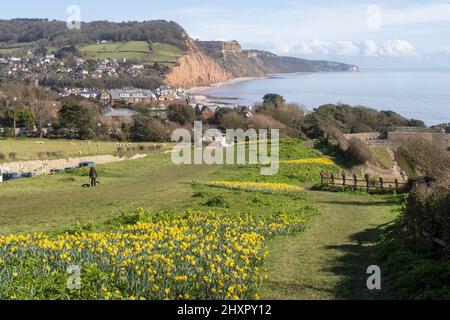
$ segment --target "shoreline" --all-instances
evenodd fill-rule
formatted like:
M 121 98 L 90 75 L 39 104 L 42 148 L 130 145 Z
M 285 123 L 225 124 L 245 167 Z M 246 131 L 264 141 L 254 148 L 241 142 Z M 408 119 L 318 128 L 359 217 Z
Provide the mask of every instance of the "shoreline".
M 293 72 L 289 73 L 284 73 L 266 74 L 265 76 L 257 77 L 240 77 L 234 78 L 226 81 L 210 84 L 212 85 L 206 86 L 194 87 L 188 90 L 187 91 L 191 94 L 195 95 L 197 94 L 202 95 L 204 91 L 213 88 L 220 87 L 226 85 L 232 84 L 249 81 L 256 80 L 260 80 L 269 79 L 273 77 L 278 77 L 290 75 L 298 75 L 302 74 L 319 73 L 317 72 Z
M 226 85 L 238 83 L 247 81 L 258 80 L 266 79 L 270 77 L 270 75 L 265 75 L 267 76 L 257 77 L 241 77 L 235 78 L 222 82 L 215 83 L 208 86 L 194 87 L 187 91 L 191 94 L 199 94 L 201 95 L 203 91 L 213 88 L 214 88 Z

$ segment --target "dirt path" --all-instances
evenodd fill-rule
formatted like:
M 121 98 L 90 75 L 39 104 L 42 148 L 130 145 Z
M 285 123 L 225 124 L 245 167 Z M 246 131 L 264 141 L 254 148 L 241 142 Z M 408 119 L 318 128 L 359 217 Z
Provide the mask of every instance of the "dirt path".
M 67 168 L 76 167 L 82 162 L 88 162 L 92 161 L 98 164 L 105 164 L 117 162 L 142 158 L 148 155 L 143 154 L 141 155 L 138 154 L 130 158 L 111 155 L 102 155 L 94 156 L 78 157 L 62 159 L 46 160 L 39 160 L 23 161 L 7 163 L 1 165 L 4 171 L 9 172 L 17 172 L 21 173 L 28 172 L 32 172 L 40 175 L 49 173 L 53 169 L 63 169 Z
M 389 294 L 385 282 L 381 291 L 375 292 L 369 291 L 366 286 L 367 276 L 366 271 L 370 265 L 379 265 L 383 269 L 376 257 L 375 251 L 372 245 L 380 235 L 381 229 L 395 218 L 395 213 L 391 212 L 394 204 L 387 198 L 379 196 L 357 195 L 341 193 L 311 192 L 312 203 L 320 208 L 320 213 L 309 222 L 306 231 L 297 237 L 277 239 L 269 244 L 270 256 L 267 265 L 269 274 L 268 281 L 262 286 L 262 298 L 267 299 L 284 299 L 305 300 L 328 299 L 381 299 L 388 298 Z

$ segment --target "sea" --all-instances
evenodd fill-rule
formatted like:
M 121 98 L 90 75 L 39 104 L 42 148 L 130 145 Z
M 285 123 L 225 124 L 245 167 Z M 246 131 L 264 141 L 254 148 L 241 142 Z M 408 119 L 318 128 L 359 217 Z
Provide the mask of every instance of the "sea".
M 215 99 L 232 105 L 246 105 L 250 106 L 261 102 L 264 95 L 268 93 L 277 93 L 283 96 L 288 102 L 297 103 L 310 110 L 325 104 L 336 103 L 365 106 L 380 110 L 392 110 L 409 119 L 417 119 L 425 121 L 427 125 L 435 125 L 445 123 L 450 123 L 450 69 L 430 70 L 399 70 L 369 69 L 356 73 L 304 73 L 273 75 L 263 78 L 230 83 L 201 90 L 201 94 L 218 98 Z

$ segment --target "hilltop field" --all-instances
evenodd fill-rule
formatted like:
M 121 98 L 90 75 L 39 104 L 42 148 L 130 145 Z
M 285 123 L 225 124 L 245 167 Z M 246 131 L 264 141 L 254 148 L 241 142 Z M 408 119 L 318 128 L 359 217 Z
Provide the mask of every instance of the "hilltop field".
M 309 186 L 319 181 L 321 171 L 339 172 L 340 168 L 314 148 L 305 145 L 299 140 L 284 140 L 281 146 L 281 165 L 279 175 L 261 177 L 258 166 L 174 166 L 168 153 L 156 153 L 142 159 L 98 166 L 101 185 L 95 189 L 84 189 L 80 186 L 88 181 L 86 169 L 60 174 L 0 184 L 0 235 L 48 232 L 34 240 L 36 246 L 31 257 L 23 236 L 0 237 L 0 258 L 7 262 L 11 257 L 4 256 L 3 249 L 13 246 L 25 257 L 30 257 L 17 264 L 17 278 L 12 282 L 4 282 L 1 286 L 2 298 L 20 298 L 163 299 L 233 298 L 252 299 L 310 299 L 383 298 L 389 296 L 387 291 L 372 293 L 365 286 L 365 264 L 377 259 L 372 245 L 378 238 L 383 225 L 390 223 L 397 215 L 391 210 L 396 206 L 391 196 L 320 192 L 308 191 Z M 149 240 L 140 239 L 141 230 L 157 229 L 161 232 L 158 248 L 142 256 L 146 261 L 157 251 L 173 259 L 154 266 L 161 276 L 148 278 L 138 265 L 119 262 L 104 263 L 111 258 L 105 251 L 116 250 L 115 237 L 121 237 L 122 228 L 135 235 L 133 241 L 147 247 Z M 65 263 L 74 263 L 82 258 L 86 276 L 82 291 L 71 291 L 66 288 Z M 59 253 L 47 246 L 53 241 L 58 246 L 66 241 L 68 249 L 74 244 L 86 241 L 98 249 L 87 258 L 81 246 L 78 252 L 64 249 Z M 193 233 L 200 241 L 216 243 L 210 248 L 213 262 L 199 254 L 196 241 L 192 240 Z M 143 276 L 154 286 L 138 289 L 129 286 Z M 58 254 L 53 261 L 36 262 L 31 258 L 42 254 L 48 257 Z M 189 264 L 170 253 L 172 249 L 188 254 Z M 221 245 L 232 246 L 240 255 L 220 251 Z M 114 256 L 118 259 L 127 259 L 119 246 Z M 209 230 L 205 235 L 218 233 L 213 239 L 196 233 L 200 230 Z M 134 261 L 140 261 L 137 247 L 131 250 Z M 30 268 L 38 272 L 32 280 L 28 275 Z M 102 259 L 102 267 L 92 265 L 97 258 Z M 97 242 L 97 238 L 109 243 L 108 248 Z M 174 258 L 178 267 L 177 272 L 170 266 Z M 303 159 L 297 164 L 282 161 Z M 198 275 L 204 275 L 204 281 L 195 280 Z M 41 243 L 41 237 L 51 237 Z M 225 272 L 235 276 L 229 279 Z M 117 272 L 117 278 L 109 276 Z M 35 291 L 22 289 L 33 287 Z M 0 278 L 7 276 L 0 272 Z M 122 277 L 129 279 L 123 283 Z
M 109 43 L 88 45 L 79 47 L 80 52 L 86 54 L 88 58 L 96 60 L 113 59 L 125 59 L 135 61 L 154 63 L 156 62 L 165 63 L 175 63 L 178 58 L 182 56 L 183 52 L 173 45 L 161 43 L 155 43 L 151 45 L 145 41 L 131 41 L 127 42 L 113 42 Z

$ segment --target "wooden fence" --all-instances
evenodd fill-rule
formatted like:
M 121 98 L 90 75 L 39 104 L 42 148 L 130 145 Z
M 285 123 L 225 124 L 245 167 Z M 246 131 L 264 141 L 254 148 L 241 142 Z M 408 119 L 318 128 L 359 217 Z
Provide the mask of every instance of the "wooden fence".
M 335 174 L 331 173 L 323 172 L 321 174 L 321 182 L 322 186 L 330 186 L 346 188 L 360 189 L 364 189 L 368 191 L 372 190 L 385 191 L 407 192 L 410 191 L 410 182 L 400 182 L 397 178 L 393 181 L 386 181 L 383 177 L 377 178 L 371 178 L 370 175 L 366 174 L 363 179 L 358 178 L 357 174 L 349 175 L 346 173 Z

